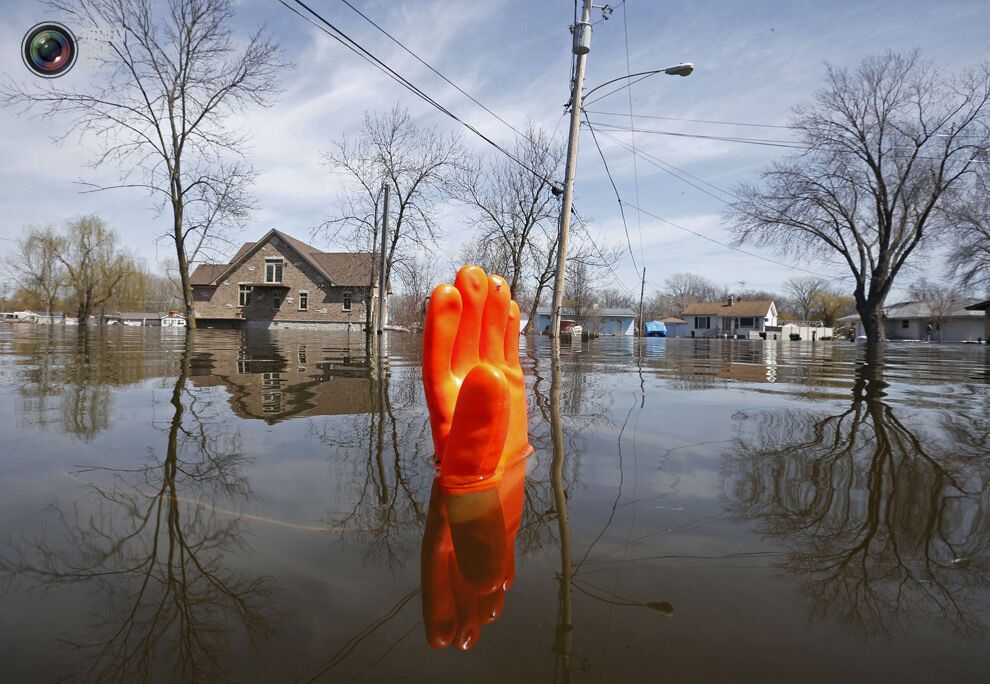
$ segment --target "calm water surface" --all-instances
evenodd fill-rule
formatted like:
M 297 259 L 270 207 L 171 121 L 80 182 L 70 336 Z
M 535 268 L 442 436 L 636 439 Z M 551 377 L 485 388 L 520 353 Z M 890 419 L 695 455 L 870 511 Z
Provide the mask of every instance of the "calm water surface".
M 228 679 L 238 681 L 986 681 L 990 655 L 990 354 L 978 346 L 890 345 L 875 359 L 853 344 L 604 339 L 565 349 L 560 367 L 553 365 L 544 339 L 525 351 L 533 455 L 520 478 L 488 496 L 451 500 L 433 491 L 432 446 L 419 376 L 419 338 L 393 335 L 384 364 L 366 361 L 361 338 L 312 333 L 200 331 L 188 349 L 183 336 L 150 329 L 107 329 L 79 338 L 76 330 L 6 324 L 0 328 L 0 677 L 3 681 Z

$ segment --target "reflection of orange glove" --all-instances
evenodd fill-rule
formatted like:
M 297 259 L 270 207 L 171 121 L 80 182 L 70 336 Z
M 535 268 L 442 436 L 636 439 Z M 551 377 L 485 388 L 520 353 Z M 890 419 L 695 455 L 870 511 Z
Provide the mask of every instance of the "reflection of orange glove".
M 421 553 L 421 581 L 423 616 L 428 643 L 435 648 L 443 648 L 453 643 L 459 650 L 468 650 L 477 643 L 482 624 L 493 622 L 501 615 L 505 594 L 514 580 L 514 556 L 515 538 L 520 526 L 523 503 L 525 463 L 518 463 L 507 469 L 499 482 L 486 488 L 469 491 L 447 491 L 435 480 L 431 497 Z
M 458 272 L 454 286 L 442 283 L 432 294 L 425 322 L 423 346 L 423 379 L 442 486 L 450 488 L 468 488 L 485 485 L 488 480 L 500 477 L 505 468 L 534 451 L 529 444 L 524 380 L 518 357 L 519 307 L 511 298 L 508 284 L 501 276 L 487 274 L 478 266 L 465 266 Z

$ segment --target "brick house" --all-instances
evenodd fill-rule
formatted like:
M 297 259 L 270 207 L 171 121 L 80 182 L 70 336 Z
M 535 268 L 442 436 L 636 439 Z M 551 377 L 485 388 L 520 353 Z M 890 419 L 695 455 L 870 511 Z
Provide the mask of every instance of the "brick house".
M 362 330 L 365 324 L 367 307 L 371 305 L 373 314 L 378 286 L 371 286 L 373 257 L 372 253 L 336 253 L 324 252 L 273 228 L 258 241 L 244 243 L 229 263 L 200 264 L 190 276 L 197 324 L 202 327 L 328 327 L 347 330 Z M 385 318 L 387 322 L 388 305 L 386 297 Z

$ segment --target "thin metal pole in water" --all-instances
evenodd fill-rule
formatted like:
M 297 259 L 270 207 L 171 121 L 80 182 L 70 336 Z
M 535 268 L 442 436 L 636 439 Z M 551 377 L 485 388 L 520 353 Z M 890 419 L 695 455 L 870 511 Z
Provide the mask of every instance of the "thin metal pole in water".
M 559 337 L 570 222 L 573 200 L 574 178 L 576 167 L 586 59 L 590 46 L 591 27 L 590 20 L 592 0 L 584 0 L 581 21 L 573 27 L 574 33 L 573 52 L 577 55 L 574 81 L 571 102 L 571 114 L 560 222 L 559 227 L 556 272 L 555 276 L 551 314 L 550 335 L 555 338 Z
M 386 183 L 384 186 L 384 193 L 383 212 L 381 222 L 382 238 L 381 247 L 379 281 L 378 303 L 377 312 L 377 334 L 381 335 L 383 331 L 385 312 L 386 291 L 387 287 L 386 270 L 386 259 L 387 233 L 389 210 L 390 186 Z
M 646 267 L 644 266 L 642 270 L 641 290 L 639 304 L 639 327 L 637 332 L 637 336 L 643 336 L 645 328 L 645 322 L 643 318 L 644 295 L 645 287 L 645 281 Z

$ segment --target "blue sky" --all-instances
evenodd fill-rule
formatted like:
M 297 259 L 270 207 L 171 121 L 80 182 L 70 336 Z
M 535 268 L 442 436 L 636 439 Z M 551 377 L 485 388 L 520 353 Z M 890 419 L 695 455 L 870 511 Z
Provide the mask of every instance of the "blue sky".
M 633 87 L 633 112 L 642 115 L 780 125 L 786 123 L 791 107 L 810 97 L 821 84 L 825 61 L 853 67 L 865 56 L 886 50 L 919 49 L 947 71 L 974 64 L 990 55 L 990 4 L 984 1 L 916 2 L 664 2 L 629 0 L 607 22 L 596 25 L 587 70 L 587 87 L 623 74 L 691 60 L 697 69 L 689 78 L 655 77 Z M 258 208 L 243 237 L 250 240 L 273 226 L 307 240 L 312 228 L 333 214 L 341 180 L 321 165 L 321 153 L 335 137 L 358 132 L 363 113 L 403 103 L 420 122 L 455 131 L 458 127 L 273 0 L 236 1 L 236 26 L 245 33 L 265 23 L 296 66 L 283 74 L 283 92 L 275 107 L 247 112 L 233 122 L 251 137 L 250 159 L 262 174 L 255 189 Z M 551 130 L 565 131 L 562 106 L 569 94 L 571 1 L 478 0 L 474 1 L 351 0 L 355 4 L 455 82 L 519 128 L 529 119 Z M 80 195 L 76 180 L 113 180 L 115 171 L 88 168 L 93 153 L 84 140 L 54 144 L 52 136 L 64 130 L 64 121 L 20 116 L 11 110 L 0 111 L 0 254 L 8 250 L 27 225 L 63 222 L 76 214 L 99 213 L 120 233 L 122 243 L 151 263 L 169 254 L 170 242 L 155 239 L 168 229 L 168 217 L 155 215 L 146 196 L 135 190 Z M 778 289 L 785 279 L 802 273 L 735 252 L 628 209 L 627 214 L 636 262 L 647 267 L 647 290 L 661 284 L 666 274 L 687 270 L 736 287 Z M 639 133 L 636 147 L 725 190 L 755 178 L 760 169 L 787 149 Z M 310 4 L 440 102 L 494 138 L 509 144 L 513 133 L 401 51 L 338 0 L 311 0 Z M 640 159 L 636 164 L 640 207 L 714 239 L 729 242 L 720 202 Z M 615 198 L 594 145 L 585 130 L 581 141 L 575 204 L 609 245 L 625 247 L 626 241 Z M 18 53 L 24 31 L 38 21 L 55 17 L 42 3 L 0 0 L 5 19 L 0 29 L 0 79 L 30 80 Z M 788 130 L 642 119 L 639 127 L 680 132 L 787 140 Z M 601 143 L 625 203 L 636 204 L 633 158 L 621 145 L 602 137 Z M 460 208 L 448 205 L 441 214 L 448 255 L 465 239 Z M 638 278 L 628 252 L 615 269 L 623 286 L 638 293 Z M 624 91 L 588 108 L 601 112 L 630 113 Z M 837 266 L 816 262 L 788 262 L 818 272 L 845 275 Z M 91 75 L 83 59 L 65 79 L 84 80 Z M 469 147 L 485 151 L 485 144 L 460 128 Z M 629 118 L 593 115 L 626 124 Z M 315 240 L 319 247 L 348 248 Z M 629 132 L 610 134 L 628 142 Z M 774 259 L 771 252 L 747 248 Z

